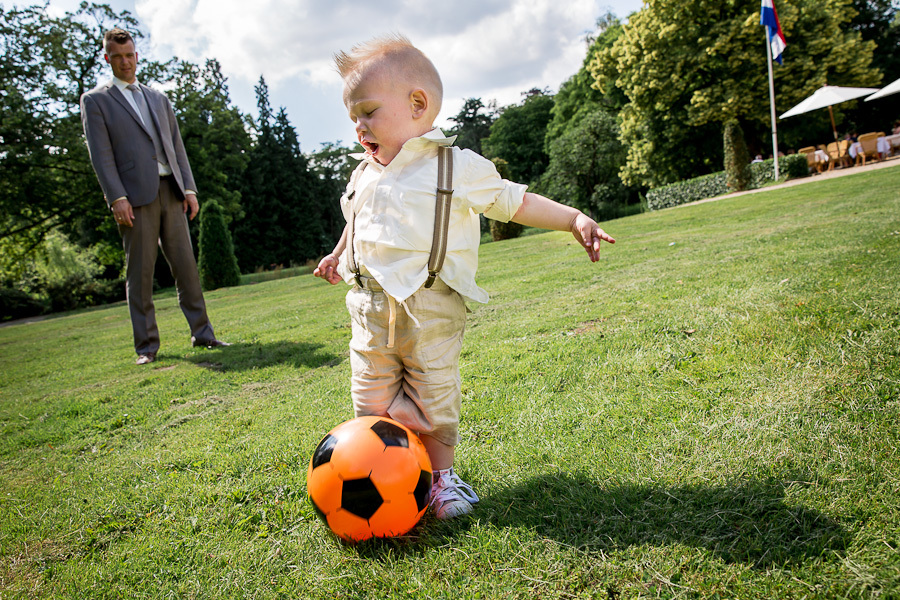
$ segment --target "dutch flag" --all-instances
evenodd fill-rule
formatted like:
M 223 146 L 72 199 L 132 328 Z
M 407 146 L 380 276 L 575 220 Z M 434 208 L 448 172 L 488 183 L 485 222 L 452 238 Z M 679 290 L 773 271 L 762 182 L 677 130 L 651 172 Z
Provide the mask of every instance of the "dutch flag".
M 782 63 L 782 54 L 786 46 L 786 42 L 782 32 L 774 4 L 774 0 L 761 0 L 761 24 L 767 27 L 768 37 L 771 48 L 772 57 L 780 66 Z

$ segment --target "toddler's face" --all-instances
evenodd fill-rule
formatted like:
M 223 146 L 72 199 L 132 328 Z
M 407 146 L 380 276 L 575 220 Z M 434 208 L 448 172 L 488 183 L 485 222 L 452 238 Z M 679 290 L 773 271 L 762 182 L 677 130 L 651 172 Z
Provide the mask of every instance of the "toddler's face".
M 430 123 L 423 123 L 427 120 L 417 116 L 416 103 L 406 85 L 400 81 L 396 83 L 384 72 L 366 74 L 354 88 L 345 88 L 344 98 L 351 120 L 355 123 L 359 143 L 365 148 L 366 152 L 382 165 L 388 165 L 397 155 L 406 141 L 424 134 L 431 129 Z

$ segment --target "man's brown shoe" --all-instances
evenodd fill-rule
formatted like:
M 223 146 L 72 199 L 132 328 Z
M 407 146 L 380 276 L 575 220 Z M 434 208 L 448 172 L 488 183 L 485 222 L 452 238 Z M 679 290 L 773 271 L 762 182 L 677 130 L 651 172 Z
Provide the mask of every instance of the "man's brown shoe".
M 139 355 L 136 361 L 136 365 L 141 365 L 148 364 L 154 362 L 156 358 L 156 354 L 151 352 Z

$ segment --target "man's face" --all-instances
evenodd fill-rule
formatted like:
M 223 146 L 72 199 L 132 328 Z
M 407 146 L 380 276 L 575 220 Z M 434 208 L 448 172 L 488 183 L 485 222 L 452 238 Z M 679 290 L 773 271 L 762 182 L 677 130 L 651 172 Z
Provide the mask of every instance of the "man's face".
M 365 148 L 366 152 L 382 165 L 388 165 L 397 155 L 406 141 L 424 134 L 432 128 L 418 115 L 416 99 L 403 83 L 396 83 L 384 70 L 366 75 L 352 89 L 346 88 L 344 94 L 345 103 L 351 120 L 355 123 L 359 143 Z
M 114 76 L 128 83 L 133 83 L 136 79 L 136 70 L 138 58 L 133 42 L 129 41 L 122 44 L 117 43 L 111 40 L 107 44 L 107 51 L 104 56 L 107 63 L 111 66 Z

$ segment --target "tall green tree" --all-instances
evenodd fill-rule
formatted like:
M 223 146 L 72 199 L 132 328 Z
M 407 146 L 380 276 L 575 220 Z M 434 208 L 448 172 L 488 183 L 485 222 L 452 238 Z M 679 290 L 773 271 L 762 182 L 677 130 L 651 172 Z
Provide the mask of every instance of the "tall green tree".
M 5 9 L 0 8 L 0 182 L 0 274 L 15 279 L 49 232 L 61 227 L 69 238 L 83 246 L 104 242 L 110 250 L 99 253 L 118 263 L 121 259 L 112 248 L 120 243 L 89 162 L 80 119 L 79 99 L 82 93 L 91 89 L 108 69 L 102 59 L 102 34 L 114 24 L 129 28 L 138 41 L 141 37 L 138 24 L 126 10 L 117 15 L 108 5 L 83 2 L 76 12 L 53 18 L 43 6 Z M 150 73 L 158 71 L 158 65 L 142 62 Z
M 218 61 L 209 58 L 203 67 L 184 61 L 179 62 L 174 69 L 174 89 L 168 93 L 176 112 L 182 137 L 202 201 L 216 201 L 222 209 L 226 224 L 243 216 L 240 191 L 243 174 L 250 160 L 249 153 L 251 143 L 249 119 L 231 104 L 227 83 Z
M 499 158 L 507 161 L 510 174 L 513 180 L 525 183 L 537 182 L 549 164 L 549 157 L 544 147 L 544 142 L 554 103 L 553 96 L 545 91 L 534 89 L 525 93 L 525 97 L 521 104 L 505 107 L 491 127 L 490 136 L 482 141 L 482 148 L 485 156 L 490 159 Z
M 654 186 L 721 169 L 723 159 L 722 124 L 730 119 L 740 119 L 748 139 L 763 139 L 770 126 L 764 30 L 759 24 L 759 0 L 656 0 L 632 16 L 613 46 L 596 54 L 590 68 L 602 88 L 613 80 L 629 100 L 621 113 L 621 135 L 628 154 L 621 174 L 625 182 Z M 786 0 L 778 3 L 781 25 L 789 44 L 782 67 L 775 68 L 777 103 L 785 111 L 824 84 L 865 86 L 877 83 L 880 74 L 871 65 L 874 43 L 863 41 L 859 32 L 846 27 L 855 13 L 850 0 Z M 796 123 L 779 124 L 779 134 L 789 146 L 801 140 L 792 130 Z
M 363 152 L 363 147 L 356 143 L 355 148 L 344 147 L 334 143 L 323 143 L 318 151 L 311 153 L 308 157 L 310 170 L 317 179 L 321 187 L 318 202 L 320 208 L 322 224 L 326 238 L 326 247 L 333 247 L 341 236 L 346 223 L 340 208 L 340 199 L 348 183 L 350 176 L 358 161 L 349 157 L 350 153 Z
M 545 140 L 545 148 L 549 155 L 549 166 L 536 189 L 559 201 L 576 207 L 598 218 L 607 219 L 619 216 L 628 204 L 639 202 L 638 190 L 622 183 L 619 172 L 625 161 L 625 150 L 619 139 L 619 128 L 616 116 L 626 102 L 625 95 L 609 81 L 602 89 L 597 85 L 589 67 L 595 55 L 613 44 L 623 33 L 621 22 L 610 12 L 598 18 L 596 31 L 586 38 L 587 54 L 579 71 L 563 84 L 555 97 Z
M 621 91 L 609 80 L 601 89 L 589 68 L 597 53 L 611 47 L 623 32 L 621 21 L 614 15 L 608 12 L 597 20 L 595 33 L 585 38 L 588 46 L 586 56 L 578 72 L 562 84 L 554 99 L 554 105 L 551 111 L 552 118 L 548 126 L 545 141 L 546 150 L 550 153 L 550 144 L 562 136 L 570 129 L 579 127 L 584 118 L 602 107 L 617 113 L 628 100 Z
M 464 104 L 456 116 L 449 118 L 456 124 L 447 134 L 458 136 L 454 144 L 459 147 L 472 150 L 478 154 L 482 154 L 482 140 L 488 137 L 495 118 L 496 103 L 492 102 L 490 106 L 485 106 L 481 98 L 470 98 L 465 100 Z
M 851 29 L 859 32 L 863 40 L 875 42 L 875 49 L 873 55 L 872 66 L 880 70 L 883 76 L 881 85 L 886 85 L 900 78 L 900 3 L 890 0 L 853 0 L 853 6 L 858 11 L 849 24 Z M 855 108 L 847 111 L 847 119 L 858 132 L 883 130 L 890 126 L 900 115 L 896 105 L 896 98 L 889 98 L 868 102 L 857 102 Z
M 576 123 L 559 137 L 550 142 L 550 164 L 541 181 L 538 191 L 543 192 L 555 200 L 577 208 L 599 219 L 608 219 L 620 216 L 625 206 L 637 199 L 637 191 L 623 184 L 618 174 L 625 161 L 625 152 L 618 135 L 619 129 L 615 115 L 598 105 L 594 111 L 577 119 Z
M 261 268 L 299 264 L 317 257 L 327 245 L 328 239 L 324 232 L 319 200 L 324 187 L 309 167 L 306 157 L 301 153 L 296 133 L 282 107 L 276 115 L 273 111 L 269 99 L 268 87 L 262 76 L 256 90 L 259 115 L 256 125 L 256 141 L 250 152 L 249 163 L 244 173 L 242 188 L 243 218 L 235 223 L 234 236 L 238 260 L 243 272 Z

